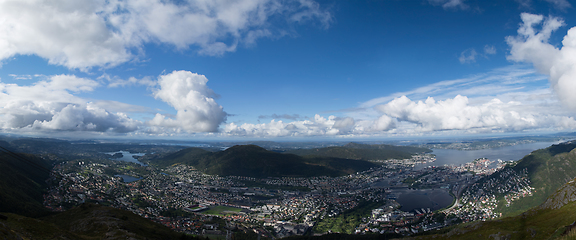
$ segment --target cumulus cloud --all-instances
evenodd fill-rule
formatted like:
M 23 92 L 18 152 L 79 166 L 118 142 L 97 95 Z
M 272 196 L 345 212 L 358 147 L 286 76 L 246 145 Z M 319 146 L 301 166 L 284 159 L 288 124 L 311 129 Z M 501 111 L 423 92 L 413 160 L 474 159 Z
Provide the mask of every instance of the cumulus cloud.
M 89 79 L 81 78 L 71 75 L 55 75 L 28 86 L 0 83 L 0 128 L 9 131 L 81 131 L 104 132 L 115 132 L 124 133 L 137 130 L 139 123 L 122 113 L 113 113 L 99 107 L 95 104 L 73 95 L 73 93 L 88 92 L 99 86 L 98 82 Z
M 313 119 L 298 121 L 287 122 L 274 120 L 268 123 L 256 124 L 246 123 L 239 125 L 232 123 L 226 124 L 222 132 L 227 135 L 261 137 L 281 137 L 290 136 L 294 137 L 311 136 L 331 136 L 351 134 L 355 131 L 356 124 L 354 119 L 349 117 L 342 117 L 330 116 L 326 118 L 316 114 Z
M 227 0 L 205 1 L 198 0 L 184 1 L 174 1 L 152 0 L 148 1 L 130 0 L 121 1 L 117 0 L 106 1 L 92 0 L 85 1 L 65 0 L 2 0 L 0 6 L 0 61 L 19 55 L 37 55 L 48 60 L 50 64 L 62 65 L 72 69 L 80 69 L 85 70 L 95 66 L 102 67 L 111 67 L 134 59 L 143 53 L 143 45 L 148 43 L 167 44 L 184 50 L 192 46 L 197 47 L 200 54 L 217 55 L 236 50 L 238 44 L 253 44 L 260 37 L 279 37 L 289 32 L 291 24 L 311 21 L 318 22 L 325 27 L 329 26 L 333 16 L 312 0 L 263 0 L 255 1 L 249 0 L 231 1 Z M 276 27 L 269 22 L 272 17 L 275 21 Z
M 154 93 L 154 97 L 163 101 L 173 107 L 177 112 L 173 118 L 159 113 L 150 121 L 146 124 L 156 127 L 182 129 L 189 132 L 214 132 L 218 130 L 219 125 L 225 121 L 227 115 L 222 106 L 218 105 L 214 99 L 217 95 L 212 90 L 208 88 L 206 84 L 208 80 L 205 76 L 187 71 L 175 71 L 165 75 L 161 75 L 158 80 L 158 87 Z
M 494 99 L 480 105 L 470 105 L 467 97 L 459 95 L 452 99 L 447 99 L 443 101 L 436 101 L 434 98 L 430 97 L 424 101 L 413 101 L 404 96 L 397 98 L 386 104 L 377 106 L 376 109 L 386 115 L 397 119 L 400 121 L 405 121 L 417 124 L 422 131 L 457 130 L 480 129 L 488 130 L 499 129 L 506 131 L 516 131 L 538 127 L 540 127 L 534 114 L 530 112 L 518 112 L 513 109 L 521 103 L 516 102 L 511 102 L 505 103 L 498 99 Z
M 537 70 L 544 74 L 548 75 L 552 87 L 562 102 L 571 109 L 576 110 L 576 96 L 573 91 L 576 91 L 576 27 L 569 29 L 562 42 L 562 47 L 558 48 L 548 42 L 553 31 L 558 29 L 565 24 L 561 19 L 552 17 L 545 18 L 541 15 L 537 15 L 526 13 L 521 14 L 522 23 L 518 31 L 518 36 L 509 36 L 505 39 L 511 48 L 508 59 L 514 61 L 532 63 Z M 541 26 L 539 30 L 534 27 Z
M 240 125 L 233 123 L 226 124 L 222 130 L 221 134 L 232 136 L 267 137 L 297 137 L 320 136 L 368 136 L 383 133 L 394 128 L 396 123 L 395 120 L 387 116 L 382 116 L 374 120 L 357 120 L 351 117 L 342 117 L 332 116 L 324 117 L 317 114 L 313 118 L 305 120 L 287 122 L 279 120 L 272 120 L 268 123 L 254 124 L 248 123 L 244 123 Z

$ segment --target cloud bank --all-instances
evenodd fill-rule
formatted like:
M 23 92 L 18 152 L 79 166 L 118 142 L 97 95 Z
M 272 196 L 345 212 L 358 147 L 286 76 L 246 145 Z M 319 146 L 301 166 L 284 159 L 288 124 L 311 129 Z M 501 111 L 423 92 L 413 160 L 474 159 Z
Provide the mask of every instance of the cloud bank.
M 176 49 L 185 49 L 194 46 L 200 54 L 211 55 L 221 55 L 227 52 L 235 51 L 239 44 L 249 45 L 254 44 L 257 39 L 264 37 L 280 37 L 290 33 L 292 25 L 309 21 L 317 22 L 327 28 L 332 20 L 332 15 L 312 0 L 243 0 L 237 1 L 219 0 L 209 1 L 193 0 L 189 1 L 137 0 L 112 0 L 108 1 L 96 0 L 81 1 L 69 0 L 1 0 L 0 6 L 0 61 L 5 60 L 17 55 L 37 55 L 48 60 L 50 64 L 65 66 L 69 68 L 86 70 L 92 67 L 111 67 L 136 59 L 144 53 L 143 45 L 149 43 L 173 45 Z
M 128 117 L 123 113 L 113 113 L 106 110 L 93 103 L 77 97 L 72 93 L 89 92 L 100 86 L 98 82 L 89 79 L 81 78 L 70 75 L 55 75 L 29 86 L 20 86 L 13 84 L 0 83 L 0 128 L 10 131 L 85 131 L 98 132 L 121 133 L 136 131 L 141 123 Z
M 176 112 L 174 116 L 167 114 L 156 113 L 152 120 L 144 122 L 129 117 L 129 112 L 150 114 L 151 110 L 147 108 L 108 100 L 90 101 L 77 96 L 81 93 L 92 92 L 95 88 L 102 87 L 101 83 L 90 79 L 80 78 L 73 75 L 60 75 L 50 76 L 29 86 L 22 86 L 15 84 L 0 83 L 0 129 L 12 132 L 46 132 L 63 131 L 72 132 L 76 131 L 83 132 L 151 134 L 180 133 L 215 132 L 226 119 L 227 114 L 223 111 L 223 107 L 217 104 L 214 99 L 217 95 L 205 84 L 209 81 L 205 76 L 187 71 L 175 71 L 169 74 L 161 75 L 155 80 L 146 77 L 144 83 L 153 88 L 153 96 L 173 107 Z M 110 81 L 116 83 L 117 79 Z

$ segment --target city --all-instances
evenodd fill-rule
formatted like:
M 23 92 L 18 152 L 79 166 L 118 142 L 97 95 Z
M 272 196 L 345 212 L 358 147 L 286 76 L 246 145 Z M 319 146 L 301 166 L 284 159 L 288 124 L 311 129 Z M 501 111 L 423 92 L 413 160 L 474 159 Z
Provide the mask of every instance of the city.
M 498 205 L 496 195 L 506 193 L 504 199 L 509 202 L 532 193 L 525 172 L 520 175 L 509 169 L 499 172 L 499 176 L 480 184 L 477 180 L 505 167 L 507 162 L 478 159 L 460 166 L 429 167 L 416 170 L 415 165 L 436 161 L 433 154 L 420 154 L 408 159 L 393 159 L 377 161 L 382 166 L 365 171 L 340 177 L 317 177 L 303 178 L 281 177 L 260 179 L 249 177 L 229 176 L 225 177 L 204 174 L 190 166 L 178 164 L 162 169 L 149 165 L 116 160 L 70 161 L 55 166 L 51 175 L 49 192 L 45 196 L 44 206 L 56 211 L 63 211 L 85 202 L 92 202 L 130 211 L 184 233 L 203 236 L 229 236 L 231 230 L 240 228 L 252 231 L 263 237 L 278 238 L 294 235 L 335 233 L 362 234 L 371 233 L 408 235 L 427 231 L 462 222 L 492 219 L 501 215 L 493 210 Z M 408 193 L 418 193 L 434 191 L 453 202 L 438 203 L 431 200 L 437 208 L 402 209 L 399 198 Z M 498 186 L 497 192 L 485 191 L 491 186 Z M 146 162 L 146 156 L 141 156 L 139 160 Z M 496 164 L 496 168 L 489 168 L 492 163 Z M 345 216 L 347 224 L 341 223 Z M 350 218 L 351 213 L 359 216 Z

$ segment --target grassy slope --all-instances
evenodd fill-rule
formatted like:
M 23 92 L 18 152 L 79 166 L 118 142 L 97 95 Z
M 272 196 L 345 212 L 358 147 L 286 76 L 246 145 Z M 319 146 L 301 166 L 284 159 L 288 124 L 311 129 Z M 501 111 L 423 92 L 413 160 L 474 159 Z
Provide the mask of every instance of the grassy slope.
M 456 227 L 448 233 L 441 235 L 435 235 L 418 237 L 418 239 L 486 239 L 498 235 L 507 239 L 553 239 L 560 236 L 564 231 L 565 227 L 573 223 L 576 218 L 576 201 L 569 202 L 568 199 L 576 200 L 576 181 L 571 181 L 559 189 L 546 200 L 547 204 L 536 207 L 521 214 L 513 217 L 508 217 L 497 220 L 464 224 Z M 559 207 L 554 209 L 553 205 Z
M 505 207 L 505 204 L 500 204 L 496 211 L 503 213 L 503 216 L 514 216 L 543 203 L 546 199 L 550 195 L 567 182 L 576 177 L 576 150 L 572 151 L 576 147 L 576 143 L 555 145 L 544 149 L 537 150 L 526 156 L 512 168 L 519 173 L 523 169 L 528 169 L 528 175 L 532 183 L 531 186 L 535 188 L 532 196 L 513 201 L 510 207 Z
M 311 157 L 306 158 L 291 154 L 282 154 L 266 150 L 260 147 L 252 145 L 244 145 L 228 148 L 227 150 L 213 153 L 197 148 L 188 148 L 154 161 L 153 163 L 162 166 L 168 166 L 177 163 L 182 163 L 193 166 L 205 173 L 209 174 L 227 176 L 232 175 L 254 177 L 268 177 L 289 176 L 298 177 L 321 176 L 339 176 L 365 170 L 378 165 L 370 162 L 355 160 L 335 158 Z

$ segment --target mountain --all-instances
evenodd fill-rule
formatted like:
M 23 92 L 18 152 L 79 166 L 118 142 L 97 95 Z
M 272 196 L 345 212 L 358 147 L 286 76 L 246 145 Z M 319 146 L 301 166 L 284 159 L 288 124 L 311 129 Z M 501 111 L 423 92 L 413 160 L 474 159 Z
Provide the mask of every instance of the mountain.
M 43 194 L 47 186 L 46 181 L 49 177 L 49 172 L 51 167 L 48 162 L 32 155 L 18 154 L 6 151 L 0 152 L 0 212 L 9 212 L 29 216 L 41 216 L 47 214 L 48 210 L 43 207 Z
M 467 224 L 462 224 L 455 227 L 442 234 L 422 236 L 416 237 L 416 239 L 558 239 L 567 239 L 565 235 L 576 227 L 574 224 L 576 219 L 576 179 L 573 179 L 564 185 L 547 198 L 543 204 L 514 217 L 508 217 L 496 220 L 486 221 L 480 221 Z
M 188 236 L 173 231 L 167 227 L 134 214 L 128 211 L 87 203 L 67 211 L 40 218 L 31 218 L 13 214 L 4 214 L 5 219 L 0 218 L 0 239 L 6 239 L 106 239 L 197 239 L 196 237 Z
M 340 158 L 363 160 L 375 160 L 398 159 L 405 159 L 410 158 L 413 154 L 433 152 L 432 150 L 425 148 L 405 146 L 398 146 L 382 144 L 377 145 L 373 145 L 353 143 L 349 143 L 343 146 L 337 147 L 316 148 L 310 149 L 302 149 L 288 150 L 285 152 L 303 156 L 333 157 Z
M 197 148 L 191 148 L 185 149 L 158 159 L 154 159 L 151 163 L 161 166 L 167 166 L 178 163 L 190 165 L 207 174 L 215 175 L 228 176 L 232 175 L 263 178 L 266 177 L 280 177 L 284 176 L 297 177 L 324 176 L 339 176 L 369 169 L 379 165 L 367 161 L 325 157 L 304 157 L 291 154 L 283 154 L 267 150 L 263 148 L 253 145 L 238 145 L 229 148 L 223 151 L 215 152 L 211 152 Z
M 529 209 L 537 206 L 543 203 L 550 195 L 567 182 L 576 177 L 576 141 L 553 145 L 547 148 L 534 151 L 517 162 L 511 169 L 518 173 L 526 172 L 531 183 L 530 186 L 534 188 L 531 196 L 527 196 L 511 202 L 508 208 L 502 201 L 495 211 L 503 213 L 503 216 L 512 216 L 523 212 Z M 506 173 L 505 169 L 497 173 L 486 178 L 501 178 L 500 173 Z

